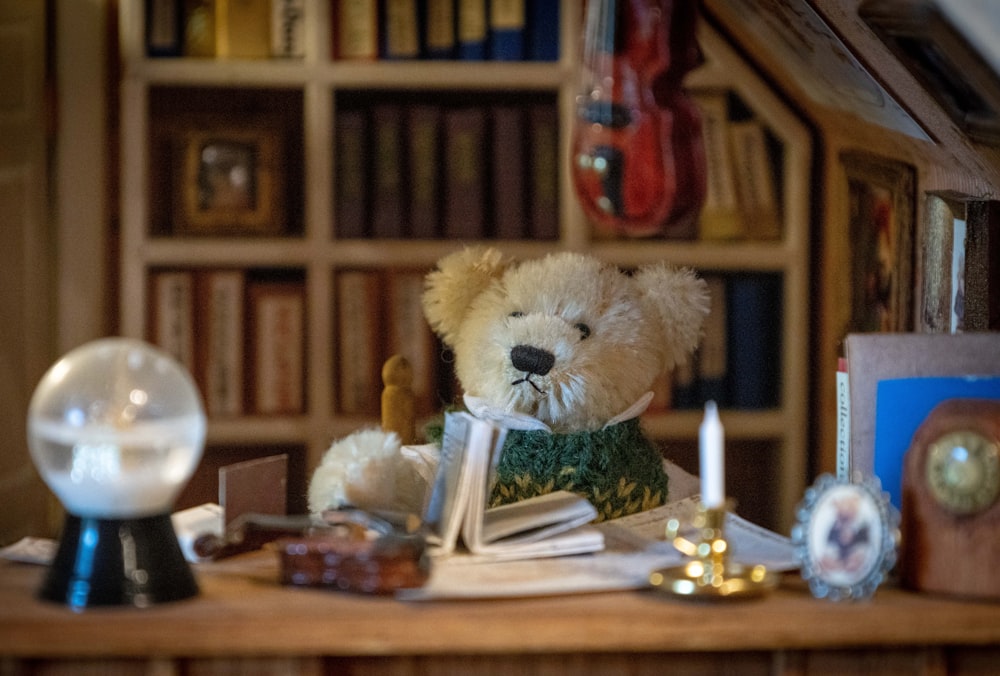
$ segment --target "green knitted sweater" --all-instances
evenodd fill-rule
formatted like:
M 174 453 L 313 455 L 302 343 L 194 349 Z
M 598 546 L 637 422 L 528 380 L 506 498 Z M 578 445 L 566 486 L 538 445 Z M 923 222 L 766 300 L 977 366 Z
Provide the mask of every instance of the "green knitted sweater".
M 497 480 L 490 499 L 491 507 L 559 490 L 575 492 L 589 499 L 598 511 L 598 522 L 646 510 L 665 503 L 668 490 L 667 479 L 659 452 L 641 431 L 639 419 L 635 418 L 597 431 L 555 435 L 546 431 L 508 431 L 497 469 Z

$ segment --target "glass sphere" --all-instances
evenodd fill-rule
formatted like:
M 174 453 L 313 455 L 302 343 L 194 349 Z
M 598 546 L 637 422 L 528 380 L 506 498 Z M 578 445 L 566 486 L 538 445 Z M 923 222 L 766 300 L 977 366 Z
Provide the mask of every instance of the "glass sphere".
M 112 518 L 132 518 L 167 513 L 193 473 L 201 457 L 206 431 L 206 418 L 197 387 L 187 370 L 169 355 L 142 341 L 121 338 L 99 339 L 70 351 L 47 371 L 36 388 L 28 409 L 28 442 L 33 460 L 45 481 L 70 513 L 83 517 Z

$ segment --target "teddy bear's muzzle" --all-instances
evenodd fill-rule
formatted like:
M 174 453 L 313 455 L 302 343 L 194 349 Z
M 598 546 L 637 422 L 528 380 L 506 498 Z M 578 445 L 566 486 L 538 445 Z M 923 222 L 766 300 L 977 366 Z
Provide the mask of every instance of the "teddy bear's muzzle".
M 555 356 L 550 352 L 530 345 L 517 345 L 511 349 L 510 355 L 512 364 L 517 370 L 532 374 L 541 376 L 547 374 L 554 364 L 555 360 Z

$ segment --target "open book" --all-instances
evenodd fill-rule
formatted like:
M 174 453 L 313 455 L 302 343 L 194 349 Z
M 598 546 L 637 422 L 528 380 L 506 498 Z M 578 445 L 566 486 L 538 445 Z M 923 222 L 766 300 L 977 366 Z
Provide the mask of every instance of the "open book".
M 494 471 L 505 436 L 504 430 L 464 412 L 446 413 L 439 465 L 424 519 L 429 531 L 428 540 L 434 555 L 449 555 L 461 545 L 478 560 L 512 560 L 584 553 L 602 550 L 605 542 L 601 531 L 587 525 L 597 517 L 596 509 L 583 497 L 563 490 L 490 509 L 485 509 L 494 477 Z

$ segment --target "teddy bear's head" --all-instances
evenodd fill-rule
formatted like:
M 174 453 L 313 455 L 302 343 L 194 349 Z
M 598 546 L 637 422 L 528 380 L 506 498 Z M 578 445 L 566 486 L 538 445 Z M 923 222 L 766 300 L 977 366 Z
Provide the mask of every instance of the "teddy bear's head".
M 698 343 L 709 299 L 705 284 L 690 271 L 661 264 L 640 267 L 629 274 L 587 255 L 563 252 L 516 264 L 492 248 L 469 248 L 444 257 L 427 277 L 423 303 L 425 315 L 434 331 L 453 352 L 457 377 L 464 391 L 506 412 L 527 414 L 545 422 L 557 433 L 599 429 L 611 418 L 627 409 L 649 390 L 658 375 L 685 361 Z

